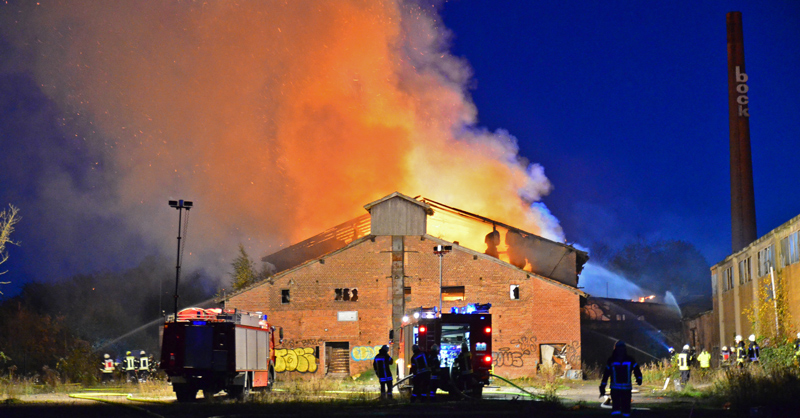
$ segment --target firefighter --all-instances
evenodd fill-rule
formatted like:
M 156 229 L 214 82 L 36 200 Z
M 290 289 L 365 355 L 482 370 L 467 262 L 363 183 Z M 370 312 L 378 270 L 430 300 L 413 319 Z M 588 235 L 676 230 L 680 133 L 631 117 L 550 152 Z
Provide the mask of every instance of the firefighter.
M 699 354 L 697 358 L 699 362 L 701 370 L 708 370 L 710 367 L 711 354 L 703 347 L 701 349 L 701 353 Z
M 124 360 L 124 365 L 123 369 L 126 375 L 126 379 L 129 383 L 133 382 L 133 383 L 137 382 L 137 374 L 138 362 L 136 358 L 132 355 L 131 351 L 127 351 L 126 356 Z
M 615 345 L 611 356 L 607 362 L 599 389 L 601 397 L 605 396 L 606 384 L 610 377 L 611 383 L 610 382 L 612 405 L 612 415 L 617 415 L 621 414 L 625 417 L 630 416 L 632 383 L 631 374 L 635 376 L 637 385 L 641 386 L 642 382 L 642 374 L 638 364 L 632 357 L 627 354 L 626 346 L 623 341 L 617 341 Z
M 760 356 L 760 348 L 756 341 L 755 335 L 751 334 L 748 339 L 749 339 L 749 343 L 747 351 L 748 360 L 752 363 L 758 363 Z
M 729 346 L 723 346 L 721 350 L 721 365 L 724 367 L 728 367 L 730 364 L 730 355 L 731 353 L 728 347 Z
M 461 346 L 461 350 L 455 360 L 455 362 L 458 367 L 458 383 L 459 387 L 465 390 L 472 387 L 472 357 L 468 345 L 465 341 Z
M 431 376 L 429 386 L 429 397 L 430 401 L 435 401 L 436 393 L 437 390 L 440 386 L 440 368 L 439 349 L 438 345 L 434 344 L 431 348 L 430 353 L 428 357 L 428 363 L 430 367 L 431 371 Z
M 742 368 L 744 367 L 747 356 L 747 352 L 744 345 L 741 335 L 737 335 L 735 339 L 735 345 L 736 343 L 735 349 L 736 361 L 737 367 Z
M 680 371 L 681 377 L 681 386 L 685 385 L 688 381 L 690 377 L 690 363 L 692 359 L 690 351 L 690 347 L 687 343 L 683 348 L 682 352 L 678 354 L 678 366 Z
M 145 350 L 140 351 L 140 356 L 138 360 L 138 375 L 139 381 L 144 382 L 148 380 L 150 367 L 149 364 L 149 359 L 146 355 Z
M 411 365 L 410 372 L 413 376 L 412 381 L 413 388 L 411 398 L 412 403 L 418 400 L 425 401 L 428 396 L 428 388 L 430 380 L 430 370 L 427 359 L 427 355 L 422 351 L 418 345 L 413 345 L 412 350 L 413 354 L 411 360 Z
M 391 370 L 391 365 L 393 365 L 393 359 L 388 353 L 389 348 L 384 344 L 379 350 L 378 354 L 374 357 L 373 364 L 373 368 L 380 383 L 381 399 L 392 399 L 392 384 L 393 378 Z
M 158 375 L 156 375 L 158 369 L 158 365 L 155 361 L 154 356 L 152 353 L 148 358 L 149 370 L 149 376 L 150 378 L 154 378 Z
M 102 369 L 101 367 L 102 375 L 102 383 L 105 384 L 113 380 L 113 374 L 115 367 L 114 361 L 111 359 L 109 354 L 104 354 L 104 359 L 102 363 Z

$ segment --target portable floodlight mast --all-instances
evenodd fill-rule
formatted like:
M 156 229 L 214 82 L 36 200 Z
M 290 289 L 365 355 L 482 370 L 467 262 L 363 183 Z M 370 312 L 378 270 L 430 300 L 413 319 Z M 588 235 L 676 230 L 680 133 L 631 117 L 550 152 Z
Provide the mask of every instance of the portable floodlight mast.
M 178 243 L 177 250 L 176 274 L 174 300 L 174 320 L 177 321 L 178 313 L 178 290 L 181 262 L 181 247 L 182 213 L 183 209 L 187 210 L 187 220 L 188 218 L 188 212 L 193 206 L 193 202 L 182 200 L 168 200 L 169 206 L 179 210 L 178 234 L 177 241 Z
M 439 312 L 441 312 L 442 306 L 442 270 L 443 256 L 452 250 L 452 246 L 448 245 L 436 245 L 433 249 L 435 255 L 438 255 L 439 259 L 439 304 Z

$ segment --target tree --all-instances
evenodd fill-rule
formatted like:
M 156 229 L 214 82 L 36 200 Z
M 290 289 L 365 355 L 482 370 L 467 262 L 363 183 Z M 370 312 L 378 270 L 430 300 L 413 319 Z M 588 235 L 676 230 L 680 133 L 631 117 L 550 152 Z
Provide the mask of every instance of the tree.
M 232 288 L 234 291 L 245 288 L 257 280 L 257 275 L 254 262 L 250 258 L 242 244 L 239 244 L 239 254 L 235 259 L 232 264 L 234 271 L 230 274 L 232 278 Z
M 9 257 L 5 247 L 7 244 L 16 245 L 20 245 L 19 242 L 12 241 L 10 237 L 12 232 L 14 231 L 14 227 L 21 219 L 18 214 L 20 209 L 12 205 L 9 205 L 9 209 L 0 212 L 0 264 L 5 263 Z M 1 271 L 0 275 L 4 274 L 8 271 Z M 0 284 L 9 284 L 9 282 L 0 282 Z

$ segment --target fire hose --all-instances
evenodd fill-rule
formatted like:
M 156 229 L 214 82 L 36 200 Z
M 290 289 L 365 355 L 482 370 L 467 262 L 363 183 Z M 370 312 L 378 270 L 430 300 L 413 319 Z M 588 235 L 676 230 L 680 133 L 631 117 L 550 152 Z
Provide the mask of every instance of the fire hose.
M 132 394 L 127 393 L 88 392 L 90 393 L 77 393 L 69 394 L 70 398 L 89 400 L 112 404 L 132 409 L 153 417 L 160 418 L 166 418 L 161 415 L 152 412 L 146 409 L 137 406 L 114 401 L 109 399 L 111 397 L 118 397 L 123 396 L 132 401 L 147 402 L 160 402 L 162 401 L 143 400 L 145 399 L 135 398 Z

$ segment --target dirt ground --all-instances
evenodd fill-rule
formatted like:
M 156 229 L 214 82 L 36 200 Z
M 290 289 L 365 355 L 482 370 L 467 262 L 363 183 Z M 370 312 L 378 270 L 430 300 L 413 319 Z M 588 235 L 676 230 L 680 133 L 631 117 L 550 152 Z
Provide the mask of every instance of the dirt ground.
M 38 418 L 59 417 L 161 417 L 165 418 L 202 417 L 218 417 L 245 418 L 261 416 L 292 417 L 365 417 L 369 416 L 392 417 L 404 417 L 426 415 L 441 417 L 498 417 L 541 416 L 551 417 L 608 416 L 612 410 L 599 407 L 602 400 L 598 399 L 597 381 L 578 382 L 558 392 L 561 403 L 536 401 L 515 388 L 503 387 L 489 387 L 484 390 L 484 399 L 479 401 L 460 400 L 441 395 L 436 403 L 411 404 L 407 401 L 398 399 L 393 402 L 381 402 L 377 400 L 377 387 L 363 386 L 359 390 L 360 399 L 343 400 L 336 396 L 320 401 L 300 402 L 289 399 L 281 401 L 281 392 L 259 395 L 250 401 L 242 403 L 228 400 L 221 394 L 211 399 L 204 399 L 201 392 L 196 402 L 187 404 L 178 404 L 174 396 L 166 394 L 148 396 L 132 394 L 133 399 L 115 394 L 102 396 L 88 390 L 71 393 L 51 393 L 20 396 L 0 402 L 0 418 L 34 417 Z M 729 411 L 704 405 L 693 400 L 666 396 L 655 388 L 644 388 L 633 396 L 633 416 L 652 417 L 723 417 L 732 416 Z M 74 396 L 87 396 L 93 399 L 82 399 Z M 524 388 L 535 394 L 534 388 Z

